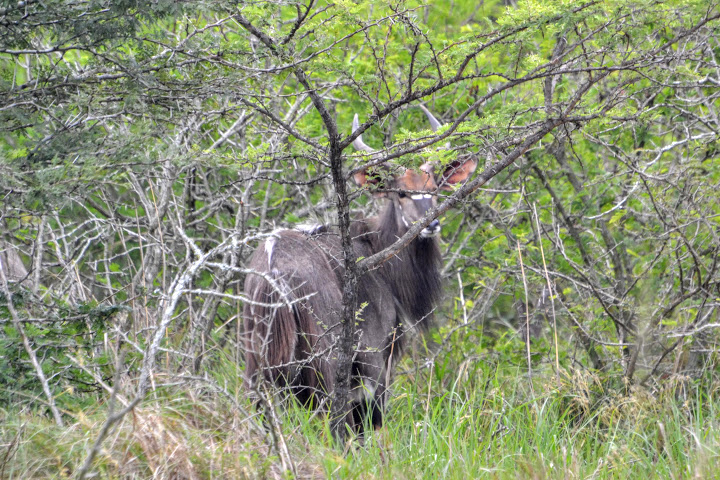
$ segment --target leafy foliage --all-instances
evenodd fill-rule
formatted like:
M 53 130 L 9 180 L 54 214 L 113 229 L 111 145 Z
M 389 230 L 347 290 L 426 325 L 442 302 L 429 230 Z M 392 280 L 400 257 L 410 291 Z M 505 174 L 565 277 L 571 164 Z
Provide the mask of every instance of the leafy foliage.
M 234 406 L 223 412 L 237 418 L 244 389 L 236 380 L 243 362 L 241 310 L 245 260 L 257 243 L 276 227 L 302 223 L 336 224 L 341 207 L 332 178 L 332 161 L 343 160 L 346 178 L 372 162 L 413 168 L 431 160 L 442 166 L 470 152 L 480 163 L 472 188 L 444 194 L 443 223 L 447 301 L 437 310 L 438 326 L 401 367 L 389 422 L 396 449 L 387 473 L 378 467 L 377 450 L 356 453 L 348 462 L 313 443 L 327 475 L 354 475 L 370 462 L 377 477 L 410 471 L 462 477 L 513 471 L 503 455 L 519 451 L 521 475 L 555 476 L 560 470 L 584 476 L 626 467 L 629 474 L 701 472 L 713 462 L 682 428 L 701 433 L 717 410 L 711 396 L 716 386 L 720 242 L 718 238 L 718 3 L 696 0 L 461 2 L 229 2 L 221 0 L 196 3 L 90 1 L 0 2 L 0 250 L 0 323 L 0 400 L 5 406 L 33 398 L 33 412 L 58 404 L 66 421 L 81 418 L 91 405 L 160 401 L 145 394 L 160 382 L 190 382 L 200 397 L 217 399 L 192 382 L 207 374 L 214 382 Z M 259 438 L 275 455 L 270 460 L 216 432 L 258 470 L 226 469 L 233 475 L 267 475 L 293 469 L 278 440 Z M 358 112 L 363 138 L 378 151 L 371 156 L 350 149 L 350 124 Z M 322 425 L 292 407 L 287 415 L 308 435 L 323 438 Z M 361 188 L 350 188 L 353 213 L 368 215 L 378 206 Z M 155 440 L 145 436 L 134 447 L 152 471 Z M 429 107 L 446 125 L 432 133 L 417 103 Z M 12 252 L 28 272 L 12 271 L 2 252 Z M 79 470 L 83 455 L 74 452 L 58 463 Z M 169 420 L 162 413 L 147 422 L 165 425 L 191 417 Z M 95 460 L 110 475 L 119 474 L 107 459 Z M 25 436 L 20 427 L 2 434 Z M 668 413 L 677 424 L 656 419 Z

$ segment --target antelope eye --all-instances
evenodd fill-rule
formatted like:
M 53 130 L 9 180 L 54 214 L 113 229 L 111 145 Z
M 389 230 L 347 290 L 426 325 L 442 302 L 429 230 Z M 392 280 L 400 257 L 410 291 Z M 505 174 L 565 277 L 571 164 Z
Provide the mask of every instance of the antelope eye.
M 398 193 L 400 199 L 401 198 L 406 198 L 407 196 L 408 195 L 404 192 L 402 191 Z

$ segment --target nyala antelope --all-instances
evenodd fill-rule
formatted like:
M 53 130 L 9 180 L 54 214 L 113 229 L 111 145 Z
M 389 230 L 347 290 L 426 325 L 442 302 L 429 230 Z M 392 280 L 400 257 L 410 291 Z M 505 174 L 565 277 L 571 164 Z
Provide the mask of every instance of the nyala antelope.
M 315 405 L 332 393 L 337 366 L 334 344 L 338 334 L 342 304 L 343 261 L 339 235 L 324 226 L 311 229 L 281 230 L 275 232 L 256 249 L 249 262 L 250 273 L 246 278 L 244 289 L 249 302 L 244 305 L 244 344 L 246 351 L 246 372 L 251 385 L 262 379 L 288 389 L 304 404 Z M 441 229 L 440 222 L 435 218 L 409 245 L 378 268 L 364 274 L 359 280 L 358 291 L 356 349 L 352 367 L 352 407 L 345 421 L 358 432 L 362 432 L 364 422 L 368 421 L 376 428 L 382 426 L 385 397 L 391 370 L 406 343 L 406 331 L 414 326 L 426 330 L 441 296 L 440 272 L 442 260 L 438 239 Z M 374 197 L 385 201 L 385 207 L 377 217 L 355 219 L 350 226 L 356 257 L 369 257 L 391 245 L 430 209 L 435 206 L 438 192 L 466 180 L 475 170 L 477 161 L 467 154 L 463 159 L 438 170 L 431 162 L 416 169 L 399 168 L 393 171 L 386 165 L 355 173 L 354 180 L 361 187 L 372 183 Z M 353 144 L 356 149 L 373 154 L 372 150 L 359 135 Z M 441 125 L 426 108 L 422 107 L 435 131 Z M 360 125 L 355 114 L 353 132 Z

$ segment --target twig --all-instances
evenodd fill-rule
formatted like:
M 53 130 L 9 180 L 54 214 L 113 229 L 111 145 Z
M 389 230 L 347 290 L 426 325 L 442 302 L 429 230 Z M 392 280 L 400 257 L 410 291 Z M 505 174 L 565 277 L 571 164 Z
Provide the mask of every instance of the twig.
M 40 381 L 44 392 L 47 398 L 49 407 L 53 415 L 56 424 L 59 428 L 64 426 L 60 413 L 57 407 L 47 379 L 33 349 L 17 312 L 13 304 L 12 295 L 10 291 L 4 264 L 0 260 L 0 280 L 2 284 L 2 291 L 6 298 L 7 306 L 12 319 L 13 325 L 20 335 L 25 349 Z
M 108 407 L 108 416 L 102 426 L 82 466 L 75 476 L 80 480 L 85 479 L 94 459 L 101 448 L 102 442 L 109 433 L 112 426 L 123 417 L 114 414 L 115 406 L 115 402 L 118 397 L 118 386 L 120 382 L 120 374 L 125 354 L 125 350 L 121 350 L 118 355 L 115 367 L 115 373 L 110 397 Z M 91 371 L 83 366 L 81 362 L 76 362 L 83 370 L 95 377 Z M 127 401 L 120 397 L 120 401 L 127 407 Z M 107 388 L 103 381 L 103 387 Z
M 554 302 L 554 294 L 547 267 L 542 244 L 541 232 L 535 203 L 533 205 L 533 211 L 534 213 L 538 236 L 538 243 L 540 248 L 543 265 L 544 274 L 549 292 L 549 295 L 551 303 L 551 310 L 553 321 L 554 346 L 555 348 L 555 358 L 556 376 L 558 387 L 560 387 L 559 353 L 558 346 L 557 326 Z
M 525 341 L 526 345 L 527 362 L 528 368 L 528 378 L 530 387 L 533 397 L 535 397 L 532 380 L 532 366 L 531 361 L 530 338 L 530 327 L 528 293 L 528 288 L 522 256 L 519 240 L 516 243 L 519 259 L 525 295 L 526 330 L 526 337 Z

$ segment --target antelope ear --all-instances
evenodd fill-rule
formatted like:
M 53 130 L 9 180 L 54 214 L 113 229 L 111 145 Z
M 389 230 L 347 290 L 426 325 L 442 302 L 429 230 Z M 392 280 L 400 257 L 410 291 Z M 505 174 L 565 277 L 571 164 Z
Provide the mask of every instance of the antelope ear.
M 470 177 L 477 167 L 477 161 L 474 156 L 469 155 L 462 159 L 456 160 L 450 163 L 438 177 L 437 183 L 443 190 L 452 190 L 453 185 L 464 182 Z
M 390 173 L 386 165 L 382 164 L 363 169 L 353 174 L 353 178 L 357 185 L 361 187 L 369 185 L 375 187 L 380 187 L 383 185 L 387 185 L 390 180 Z M 381 192 L 374 192 L 375 195 Z M 373 189 L 377 191 L 377 188 Z
M 353 178 L 357 185 L 362 187 L 366 185 L 367 184 L 369 179 L 368 178 L 367 171 L 364 169 L 353 174 Z

